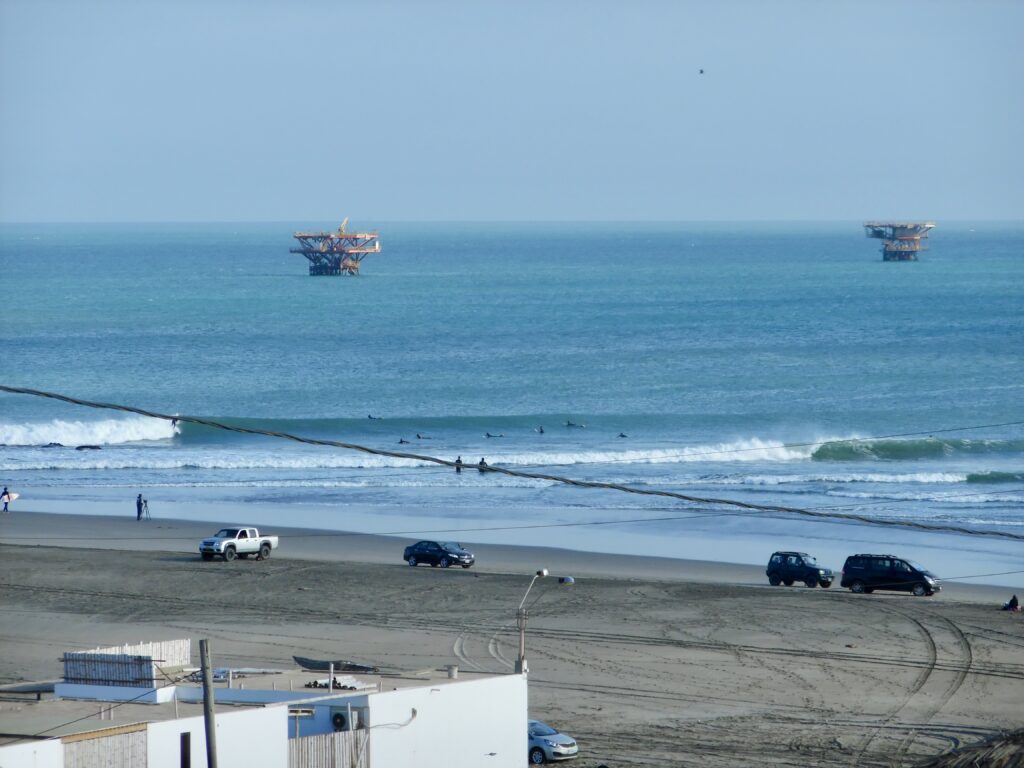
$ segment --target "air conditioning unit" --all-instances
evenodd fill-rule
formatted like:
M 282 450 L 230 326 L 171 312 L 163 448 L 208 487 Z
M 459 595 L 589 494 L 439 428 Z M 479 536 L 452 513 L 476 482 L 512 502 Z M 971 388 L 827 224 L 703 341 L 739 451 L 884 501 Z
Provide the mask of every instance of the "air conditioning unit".
M 359 729 L 365 727 L 363 715 L 358 708 L 344 707 L 331 707 L 330 713 L 332 726 L 334 731 L 350 731 Z

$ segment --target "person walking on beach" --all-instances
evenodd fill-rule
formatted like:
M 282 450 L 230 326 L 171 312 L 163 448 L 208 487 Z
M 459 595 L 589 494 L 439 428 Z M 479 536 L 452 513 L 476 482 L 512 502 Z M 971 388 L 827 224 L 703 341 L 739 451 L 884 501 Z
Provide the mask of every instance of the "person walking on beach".
M 137 517 L 137 521 L 141 521 L 142 517 L 144 500 L 140 492 L 136 500 Z
M 455 464 L 455 469 L 456 473 L 461 473 L 463 465 L 461 455 L 456 458 Z
M 8 514 L 9 510 L 10 494 L 7 486 L 4 486 L 2 494 L 0 494 L 0 498 L 3 502 L 3 512 Z

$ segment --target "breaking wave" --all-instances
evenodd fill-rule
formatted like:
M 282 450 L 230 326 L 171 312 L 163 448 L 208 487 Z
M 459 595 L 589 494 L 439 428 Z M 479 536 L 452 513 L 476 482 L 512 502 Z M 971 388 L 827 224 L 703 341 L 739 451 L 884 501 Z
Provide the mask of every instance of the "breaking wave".
M 144 441 L 170 440 L 175 434 L 175 429 L 168 421 L 145 417 L 136 416 L 122 419 L 108 419 L 96 421 L 70 421 L 57 419 L 48 422 L 30 423 L 12 423 L 0 422 L 0 445 L 17 446 L 38 446 L 59 445 L 73 447 L 79 445 L 116 445 Z
M 945 439 L 931 438 L 899 440 L 895 439 L 867 440 L 852 439 L 829 441 L 817 447 L 811 454 L 812 461 L 903 460 L 938 459 L 956 456 L 1004 454 L 1024 452 L 1024 440 L 989 440 Z

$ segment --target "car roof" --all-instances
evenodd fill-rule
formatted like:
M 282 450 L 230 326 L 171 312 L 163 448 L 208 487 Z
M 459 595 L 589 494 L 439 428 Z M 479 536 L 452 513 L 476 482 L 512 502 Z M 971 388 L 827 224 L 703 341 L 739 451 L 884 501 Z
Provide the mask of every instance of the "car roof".
M 795 555 L 808 556 L 806 552 L 788 551 L 777 551 L 772 554 L 774 555 Z
M 850 557 L 884 557 L 889 558 L 904 559 L 901 557 L 896 555 L 890 554 L 873 554 L 868 553 L 864 554 L 859 554 L 847 556 Z

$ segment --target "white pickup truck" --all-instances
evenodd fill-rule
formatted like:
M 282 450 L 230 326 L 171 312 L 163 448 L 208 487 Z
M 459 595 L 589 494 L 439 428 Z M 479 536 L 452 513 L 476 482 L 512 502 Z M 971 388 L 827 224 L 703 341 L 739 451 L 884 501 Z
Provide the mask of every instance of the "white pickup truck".
M 262 560 L 269 558 L 272 550 L 277 549 L 279 544 L 279 536 L 262 536 L 256 528 L 231 528 L 223 528 L 212 537 L 204 539 L 200 542 L 199 551 L 203 560 L 211 560 L 215 556 L 221 556 L 226 561 L 232 561 L 237 557 L 246 558 L 251 554 Z

